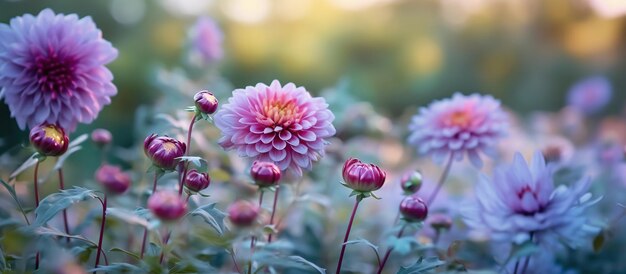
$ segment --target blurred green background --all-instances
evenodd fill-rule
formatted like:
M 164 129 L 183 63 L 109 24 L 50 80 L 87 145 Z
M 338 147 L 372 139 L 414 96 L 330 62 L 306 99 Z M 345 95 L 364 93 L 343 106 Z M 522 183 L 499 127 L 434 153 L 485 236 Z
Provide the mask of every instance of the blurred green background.
M 626 1 L 622 0 L 406 0 L 171 0 L 43 1 L 0 1 L 0 22 L 7 23 L 13 17 L 28 13 L 35 14 L 47 6 L 60 13 L 76 13 L 80 16 L 92 16 L 105 37 L 119 50 L 119 58 L 109 66 L 114 74 L 119 93 L 110 105 L 105 107 L 93 125 L 80 125 L 77 132 L 88 132 L 95 127 L 106 127 L 114 133 L 118 145 L 127 146 L 143 137 L 125 133 L 132 132 L 134 110 L 139 106 L 154 103 L 161 94 L 151 79 L 155 66 L 174 68 L 180 63 L 188 28 L 203 14 L 218 21 L 224 32 L 224 57 L 217 65 L 219 72 L 237 88 L 277 79 L 302 85 L 314 93 L 335 85 L 342 79 L 348 79 L 348 91 L 361 100 L 372 102 L 378 112 L 391 117 L 406 116 L 434 99 L 446 97 L 456 91 L 489 93 L 500 99 L 512 110 L 522 113 L 538 110 L 556 110 L 564 105 L 566 91 L 577 79 L 598 74 L 607 76 L 614 85 L 614 100 L 604 114 L 622 112 L 625 96 L 623 74 L 626 69 L 624 49 Z M 27 133 L 19 130 L 10 116 L 6 105 L 0 104 L 2 151 L 27 141 Z

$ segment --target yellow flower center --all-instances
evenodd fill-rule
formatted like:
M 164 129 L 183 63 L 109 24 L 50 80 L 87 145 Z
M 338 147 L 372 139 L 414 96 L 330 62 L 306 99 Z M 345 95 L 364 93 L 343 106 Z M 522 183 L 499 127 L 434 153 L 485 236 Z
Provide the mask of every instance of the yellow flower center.
M 203 93 L 202 96 L 204 99 L 213 104 L 217 103 L 217 99 L 213 96 L 207 93 Z
M 173 151 L 177 148 L 175 144 L 170 142 L 166 142 L 163 144 L 163 148 L 167 153 L 168 151 L 168 153 Z
M 462 110 L 460 111 L 456 111 L 451 114 L 448 118 L 448 124 L 455 126 L 463 127 L 468 125 L 469 124 L 471 120 L 471 115 L 467 112 L 469 111 Z
M 45 136 L 48 138 L 52 139 L 57 143 L 62 143 L 64 140 L 64 135 L 55 127 L 51 125 L 49 125 L 44 127 Z

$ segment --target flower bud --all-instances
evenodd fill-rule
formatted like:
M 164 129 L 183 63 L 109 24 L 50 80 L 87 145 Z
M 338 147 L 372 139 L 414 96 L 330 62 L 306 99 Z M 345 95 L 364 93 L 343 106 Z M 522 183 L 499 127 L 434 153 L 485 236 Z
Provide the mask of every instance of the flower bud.
M 65 262 L 65 263 L 56 267 L 52 272 L 52 273 L 57 274 L 83 274 L 87 273 L 83 267 L 78 264 L 74 262 Z
M 101 129 L 96 129 L 92 131 L 91 135 L 91 139 L 94 143 L 100 147 L 103 147 L 109 144 L 112 140 L 112 135 L 108 130 L 99 128 Z
M 131 183 L 131 179 L 129 175 L 121 170 L 118 166 L 105 164 L 98 168 L 95 175 L 96 179 L 105 189 L 108 193 L 117 194 L 122 194 L 129 188 Z
M 253 225 L 257 218 L 259 214 L 259 207 L 251 202 L 245 201 L 238 201 L 230 205 L 228 209 L 229 219 L 235 226 L 245 227 Z
M 345 162 L 342 173 L 345 184 L 352 189 L 356 191 L 365 192 L 373 191 L 381 188 L 385 182 L 386 176 L 386 172 L 382 170 L 377 166 L 373 164 L 366 164 L 354 158 L 351 158 Z
M 196 108 L 202 113 L 207 114 L 209 115 L 214 113 L 217 109 L 218 105 L 218 101 L 216 97 L 210 92 L 206 90 L 202 90 L 194 95 L 194 99 Z
M 34 146 L 38 153 L 44 156 L 59 156 L 63 154 L 67 151 L 69 143 L 69 139 L 65 132 L 61 127 L 51 124 L 42 124 L 31 129 L 30 134 L 30 143 Z
M 451 228 L 452 224 L 452 220 L 448 215 L 438 213 L 440 214 L 433 214 L 429 219 L 430 225 L 433 229 L 437 230 L 446 229 L 446 230 Z
M 268 187 L 276 185 L 279 181 L 281 177 L 281 172 L 277 165 L 271 162 L 265 162 L 255 161 L 251 168 L 251 175 L 254 180 L 255 184 L 261 187 Z
M 148 208 L 155 216 L 164 221 L 173 221 L 177 220 L 185 215 L 187 210 L 187 204 L 177 193 L 169 191 L 158 191 L 151 196 L 148 200 Z
M 186 188 L 193 192 L 198 192 L 203 190 L 209 187 L 210 183 L 210 178 L 208 174 L 206 173 L 201 173 L 194 169 L 190 170 L 186 176 L 184 183 Z
M 165 136 L 159 136 L 155 134 L 152 134 L 145 139 L 144 144 L 144 151 L 147 157 L 152 161 L 153 165 L 159 168 L 170 171 L 175 169 L 180 160 L 175 158 L 184 156 L 186 149 L 186 144 L 173 138 Z
M 406 220 L 410 222 L 419 221 L 423 221 L 427 217 L 428 213 L 428 209 L 426 204 L 421 198 L 414 196 L 406 196 L 402 201 L 399 208 L 400 212 L 404 218 Z
M 413 171 L 405 174 L 401 179 L 401 186 L 406 195 L 409 195 L 417 192 L 421 188 L 423 180 L 422 175 L 419 171 Z

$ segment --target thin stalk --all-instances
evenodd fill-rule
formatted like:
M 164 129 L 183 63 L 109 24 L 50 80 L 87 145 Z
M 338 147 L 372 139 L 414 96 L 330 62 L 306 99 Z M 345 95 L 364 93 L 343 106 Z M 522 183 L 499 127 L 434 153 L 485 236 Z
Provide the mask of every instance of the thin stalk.
M 145 251 L 146 243 L 147 238 L 148 230 L 147 228 L 144 228 L 144 232 L 142 242 L 141 250 L 140 254 L 140 258 L 143 259 Z M 154 176 L 153 185 L 152 194 L 156 192 L 158 176 L 158 172 L 155 172 Z
M 188 128 L 187 139 L 185 154 L 185 156 L 188 156 L 191 149 L 191 138 L 193 127 L 195 123 L 197 117 L 197 113 L 196 115 L 194 115 L 190 123 Z M 180 178 L 179 191 L 179 196 L 183 196 L 182 195 L 183 184 L 188 170 L 188 167 L 189 163 L 187 161 L 187 163 L 184 167 L 181 179 Z
M 521 269 L 520 274 L 525 274 L 530 261 L 530 256 L 526 256 L 524 259 L 524 262 Z M 514 274 L 516 274 L 519 266 L 520 260 L 519 258 L 516 262 L 514 272 Z M 533 239 L 533 232 L 531 232 L 530 235 L 530 240 L 532 243 Z
M 444 170 L 442 174 L 434 191 L 428 199 L 427 201 L 427 205 L 430 206 L 436 197 L 438 193 L 443 185 L 449 174 L 450 169 L 452 164 L 454 160 L 454 154 L 455 153 L 451 152 L 448 160 Z
M 253 256 L 256 238 L 254 235 L 253 236 L 252 234 L 250 247 L 251 251 L 251 257 Z M 264 192 L 265 191 L 261 190 L 259 198 L 259 208 L 262 208 L 262 204 L 263 200 Z M 252 259 L 248 267 L 248 273 L 250 274 L 252 269 Z
M 171 236 L 172 232 L 173 231 L 169 231 L 163 240 L 164 244 L 163 243 L 163 247 L 161 251 L 159 263 L 162 264 L 164 259 L 164 254 L 165 248 Z
M 64 182 L 64 178 L 62 168 L 61 166 L 58 170 L 59 186 L 60 190 L 64 190 L 65 189 Z M 63 212 L 63 217 L 65 233 L 69 235 L 70 235 L 68 220 L 67 213 L 67 209 L 64 209 Z M 68 236 L 66 239 L 67 243 L 70 243 L 70 239 Z
M 102 252 L 103 254 L 102 248 L 102 244 L 105 226 L 106 220 L 107 199 L 107 195 L 105 193 L 104 195 L 104 200 L 102 203 L 102 218 L 99 237 L 98 244 L 98 249 L 94 268 L 98 267 L 100 260 L 100 256 Z
M 235 258 L 234 251 L 235 250 L 231 250 L 230 254 L 235 268 L 237 272 L 237 273 L 241 273 L 241 270 L 239 268 Z
M 393 249 L 393 247 L 392 247 L 388 249 L 381 263 L 377 272 L 377 274 L 381 274 L 387 261 L 388 260 Z M 405 223 L 397 235 L 397 239 L 398 238 L 402 237 L 404 231 L 407 225 Z
M 276 208 L 279 194 L 280 186 L 279 184 L 276 189 L 273 204 L 272 211 L 269 224 L 270 226 L 274 224 L 274 217 L 276 212 Z M 270 231 L 268 238 L 268 243 L 271 243 L 273 234 Z
M 340 255 L 339 260 L 336 271 L 336 274 L 339 274 L 341 270 L 343 260 L 346 247 L 346 243 L 348 240 L 351 229 L 357 209 L 359 204 L 361 200 L 361 198 L 357 196 L 355 204 L 352 211 L 350 219 L 344 238 Z
M 38 160 L 35 165 L 34 172 L 34 178 L 33 183 L 34 181 L 35 202 L 36 207 L 40 206 L 39 205 L 39 201 L 38 182 L 38 172 L 40 161 Z M 35 266 L 35 270 L 39 269 L 40 254 L 37 250 L 36 257 Z

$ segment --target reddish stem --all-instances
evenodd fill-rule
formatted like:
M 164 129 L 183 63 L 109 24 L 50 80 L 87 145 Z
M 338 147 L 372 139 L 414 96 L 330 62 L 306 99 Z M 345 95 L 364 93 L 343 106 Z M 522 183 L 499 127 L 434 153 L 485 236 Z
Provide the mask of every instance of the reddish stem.
M 165 248 L 171 236 L 172 232 L 171 231 L 167 233 L 167 234 L 163 240 L 164 244 L 163 243 L 163 247 L 161 251 L 159 263 L 162 264 L 164 259 L 164 254 Z
M 188 156 L 191 149 L 191 138 L 193 127 L 195 123 L 197 117 L 197 113 L 196 115 L 194 115 L 190 123 L 188 128 L 187 139 L 186 147 L 185 156 Z M 184 167 L 181 179 L 180 178 L 179 189 L 179 196 L 182 196 L 183 185 L 188 169 L 189 162 Z
M 274 218 L 276 210 L 277 203 L 279 194 L 280 185 L 279 184 L 276 188 L 273 204 L 271 216 L 269 225 L 273 225 L 274 223 Z M 273 234 L 270 231 L 268 238 L 268 243 L 271 243 Z
M 345 244 L 348 240 L 351 229 L 357 209 L 359 204 L 361 200 L 361 198 L 357 196 L 355 204 L 353 208 L 348 226 L 345 234 L 340 255 L 339 260 L 336 271 L 336 274 L 339 274 L 341 270 L 342 264 L 343 259 L 346 247 L 346 244 Z
M 38 183 L 38 171 L 40 162 L 41 161 L 37 160 L 34 170 L 34 184 L 35 200 L 35 204 L 37 208 L 39 206 L 39 202 Z M 36 256 L 35 269 L 37 270 L 39 267 L 40 253 L 38 252 L 37 251 Z
M 64 178 L 62 168 L 61 166 L 58 170 L 59 184 L 60 190 L 64 190 L 65 189 L 64 182 Z M 68 219 L 67 214 L 67 209 L 64 209 L 63 212 L 63 217 L 65 233 L 69 235 L 70 234 L 69 229 Z M 69 243 L 70 242 L 70 238 L 68 236 L 66 239 L 67 243 Z
M 102 244 L 104 231 L 105 227 L 106 219 L 107 199 L 107 195 L 105 194 L 104 194 L 104 200 L 102 204 L 102 218 L 98 243 L 98 249 L 96 257 L 95 266 L 95 268 L 97 268 L 99 264 L 100 258 L 101 253 L 103 252 L 102 249 Z
M 251 242 L 250 246 L 251 252 L 251 257 L 254 252 L 254 249 L 256 238 L 254 235 L 251 238 Z M 263 191 L 260 192 L 259 201 L 259 208 L 263 207 L 262 206 L 263 199 L 264 193 Z M 251 273 L 252 265 L 252 261 L 251 261 L 248 268 L 248 273 Z M 271 234 L 270 235 L 271 237 Z
M 390 248 L 389 248 L 385 255 L 383 260 L 381 263 L 377 272 L 377 274 L 381 274 L 388 259 L 393 249 L 393 247 L 392 247 Z M 401 237 L 406 227 L 406 225 L 407 224 L 403 225 L 396 237 L 399 238 Z

